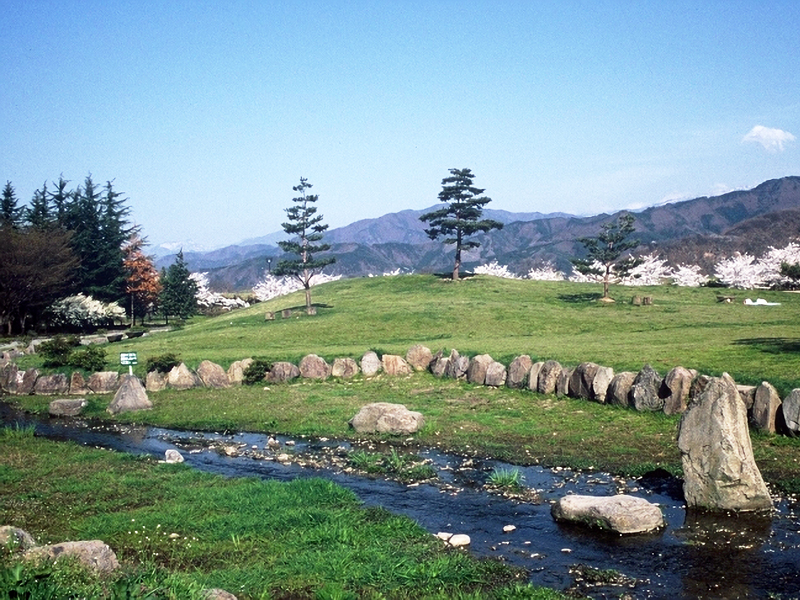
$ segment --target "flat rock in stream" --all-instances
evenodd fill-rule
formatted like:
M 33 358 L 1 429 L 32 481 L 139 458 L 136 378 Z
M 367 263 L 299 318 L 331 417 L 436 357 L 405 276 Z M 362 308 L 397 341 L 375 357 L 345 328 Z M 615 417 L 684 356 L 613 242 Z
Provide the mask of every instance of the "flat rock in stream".
M 643 498 L 625 495 L 620 495 L 601 497 L 582 495 L 568 495 L 559 499 L 551 508 L 551 514 L 556 521 L 575 523 L 611 531 L 621 534 L 631 534 L 648 532 L 661 528 L 665 523 L 661 509 Z

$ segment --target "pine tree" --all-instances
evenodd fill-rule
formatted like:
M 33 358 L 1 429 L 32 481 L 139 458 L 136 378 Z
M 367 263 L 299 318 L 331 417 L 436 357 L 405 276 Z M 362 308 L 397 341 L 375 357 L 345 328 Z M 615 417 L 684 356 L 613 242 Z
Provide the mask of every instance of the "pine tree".
M 606 302 L 614 302 L 609 296 L 609 286 L 613 271 L 614 276 L 621 279 L 643 261 L 627 254 L 639 245 L 639 240 L 629 239 L 630 235 L 635 232 L 633 215 L 623 214 L 614 221 L 603 224 L 599 235 L 594 238 L 580 237 L 577 241 L 584 245 L 587 253 L 587 258 L 575 258 L 570 260 L 577 271 L 585 275 L 603 276 L 603 293 L 602 300 Z
M 15 190 L 9 180 L 5 185 L 0 200 L 0 227 L 5 226 L 9 226 L 17 230 L 21 225 L 21 221 L 23 208 L 18 206 L 18 201 Z
M 161 279 L 162 289 L 159 298 L 160 309 L 166 320 L 170 316 L 175 316 L 181 319 L 186 319 L 197 313 L 197 302 L 196 298 L 197 288 L 196 283 L 189 277 L 190 273 L 181 249 L 177 255 L 176 260 L 168 269 L 162 270 Z
M 159 275 L 153 263 L 152 257 L 145 255 L 142 251 L 147 242 L 137 234 L 132 234 L 123 249 L 124 257 L 123 264 L 127 274 L 127 284 L 126 291 L 130 300 L 129 311 L 133 325 L 135 325 L 137 315 L 143 323 L 147 314 L 155 311 L 162 288 Z
M 45 182 L 40 190 L 35 191 L 30 205 L 26 210 L 26 221 L 32 228 L 43 231 L 51 229 L 55 224 L 55 218 L 52 213 L 50 199 L 47 189 L 47 183 Z
M 446 206 L 421 216 L 420 220 L 430 223 L 430 227 L 425 230 L 430 239 L 434 240 L 445 235 L 444 244 L 455 244 L 455 258 L 452 279 L 457 282 L 462 260 L 462 251 L 479 247 L 480 243 L 473 240 L 466 241 L 465 238 L 480 232 L 487 232 L 493 229 L 502 229 L 503 223 L 489 219 L 481 220 L 483 207 L 492 199 L 481 195 L 485 190 L 473 186 L 473 174 L 470 169 L 450 169 L 451 176 L 442 179 L 443 188 L 438 197 Z
M 73 199 L 73 193 L 67 190 L 69 181 L 65 180 L 62 173 L 57 182 L 53 182 L 56 191 L 49 193 L 54 213 L 54 217 L 58 224 L 66 227 L 67 215 L 70 203 Z
M 284 231 L 293 238 L 288 241 L 277 242 L 284 253 L 298 255 L 297 259 L 281 259 L 273 273 L 277 276 L 292 276 L 298 279 L 305 289 L 306 313 L 312 314 L 311 294 L 310 290 L 312 278 L 326 266 L 335 263 L 335 257 L 315 258 L 315 254 L 329 250 L 331 245 L 320 243 L 329 225 L 322 224 L 323 215 L 316 215 L 317 208 L 314 204 L 318 199 L 318 195 L 307 194 L 306 190 L 313 186 L 301 177 L 299 185 L 292 188 L 299 196 L 292 199 L 295 205 L 285 209 L 289 221 L 282 224 Z

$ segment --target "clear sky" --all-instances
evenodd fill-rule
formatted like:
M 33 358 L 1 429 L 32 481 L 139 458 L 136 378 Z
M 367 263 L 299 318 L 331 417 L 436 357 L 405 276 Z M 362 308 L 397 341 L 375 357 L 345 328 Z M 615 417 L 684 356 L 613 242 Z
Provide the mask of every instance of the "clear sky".
M 314 185 L 320 211 L 331 228 L 394 211 L 431 207 L 450 168 L 471 168 L 496 209 L 593 214 L 752 187 L 766 180 L 800 172 L 800 1 L 646 1 L 338 1 L 2 0 L 0 4 L 0 186 L 10 179 L 25 204 L 37 188 L 62 174 L 77 186 L 90 171 L 97 183 L 111 179 L 129 197 L 132 216 L 153 244 L 190 240 L 212 247 L 279 231 L 301 175 Z

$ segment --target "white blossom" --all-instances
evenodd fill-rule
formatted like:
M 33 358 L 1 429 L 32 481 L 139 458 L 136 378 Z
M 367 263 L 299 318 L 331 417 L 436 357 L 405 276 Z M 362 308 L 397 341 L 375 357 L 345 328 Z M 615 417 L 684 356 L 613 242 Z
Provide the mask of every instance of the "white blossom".
M 228 298 L 221 294 L 210 290 L 207 272 L 201 273 L 193 273 L 188 276 L 195 282 L 197 288 L 196 297 L 198 305 L 202 308 L 206 308 L 217 307 L 226 310 L 248 307 L 250 305 L 240 298 Z
M 89 296 L 80 293 L 73 296 L 67 297 L 54 303 L 49 309 L 51 324 L 58 326 L 70 326 L 82 329 L 92 327 L 96 327 L 108 325 L 124 320 L 126 316 L 125 310 L 115 302 L 106 304 Z
M 709 277 L 701 273 L 701 267 L 697 265 L 687 265 L 681 264 L 673 271 L 672 276 L 673 284 L 682 287 L 699 287 L 708 282 Z
M 621 279 L 620 284 L 631 286 L 650 286 L 662 284 L 664 280 L 670 277 L 672 273 L 672 269 L 667 264 L 666 260 L 659 259 L 655 253 L 640 257 L 642 263 L 630 270 L 628 275 Z
M 741 254 L 737 254 L 729 258 L 719 261 L 715 266 L 715 275 L 718 280 L 729 287 L 745 289 L 762 288 L 766 286 L 767 274 L 762 263 L 756 261 L 755 257 L 747 253 Z
M 258 300 L 263 302 L 273 298 L 285 295 L 303 289 L 303 285 L 296 277 L 288 276 L 283 276 L 279 277 L 269 273 L 253 287 L 253 293 Z M 332 276 L 322 273 L 318 273 L 313 276 L 310 282 L 313 286 L 341 279 L 341 275 Z
M 783 248 L 777 249 L 771 246 L 766 254 L 759 261 L 762 267 L 764 273 L 765 283 L 768 287 L 779 287 L 794 283 L 792 279 L 782 276 L 780 272 L 782 263 L 795 264 L 800 263 L 800 244 L 793 242 Z
M 567 278 L 563 272 L 557 270 L 551 262 L 547 262 L 537 268 L 531 268 L 526 277 L 531 280 L 548 281 L 562 281 Z
M 487 265 L 483 265 L 475 267 L 474 272 L 476 274 L 489 275 L 509 279 L 520 279 L 520 277 L 510 272 L 506 265 L 499 265 L 497 261 L 493 261 Z
M 598 270 L 600 274 L 591 273 L 585 274 L 580 272 L 573 268 L 572 274 L 569 277 L 569 281 L 583 283 L 602 283 L 604 279 L 605 266 L 598 261 L 594 261 L 591 266 L 592 270 Z M 619 279 L 615 274 L 612 265 L 609 282 L 612 283 L 617 283 Z

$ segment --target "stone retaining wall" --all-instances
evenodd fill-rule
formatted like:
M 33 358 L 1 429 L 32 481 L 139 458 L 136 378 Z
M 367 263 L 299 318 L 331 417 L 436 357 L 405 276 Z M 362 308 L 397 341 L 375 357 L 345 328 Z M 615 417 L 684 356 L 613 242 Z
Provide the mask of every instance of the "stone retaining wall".
M 322 358 L 313 354 L 305 356 L 298 365 L 277 361 L 265 378 L 265 383 L 280 383 L 299 378 L 322 380 L 332 377 L 347 379 L 361 373 L 368 378 L 384 372 L 388 376 L 407 375 L 415 371 L 431 371 L 436 377 L 462 379 L 472 384 L 523 389 L 542 394 L 552 394 L 629 407 L 639 411 L 661 411 L 669 415 L 683 413 L 692 398 L 702 392 L 710 378 L 693 370 L 678 366 L 672 369 L 663 377 L 647 364 L 638 373 L 620 372 L 588 361 L 571 368 L 552 360 L 534 362 L 529 355 L 518 356 L 507 366 L 484 354 L 469 358 L 461 355 L 454 349 L 446 356 L 440 351 L 435 354 L 425 346 L 413 345 L 404 356 L 385 354 L 379 357 L 375 352 L 367 351 L 358 362 L 351 358 L 338 358 L 330 365 Z M 119 374 L 113 371 L 93 374 L 87 380 L 77 371 L 69 379 L 63 374 L 45 375 L 34 369 L 20 372 L 14 362 L 8 361 L 0 367 L 0 392 L 8 394 L 77 395 L 116 392 L 120 382 Z M 765 432 L 795 435 L 800 431 L 800 389 L 795 389 L 782 400 L 774 386 L 765 381 L 758 386 L 736 386 L 747 409 L 751 427 Z M 153 393 L 163 389 L 188 389 L 196 387 L 223 388 L 242 383 L 243 374 L 252 359 L 245 359 L 231 364 L 227 370 L 209 361 L 203 361 L 195 372 L 182 363 L 169 373 L 147 373 L 146 390 Z

